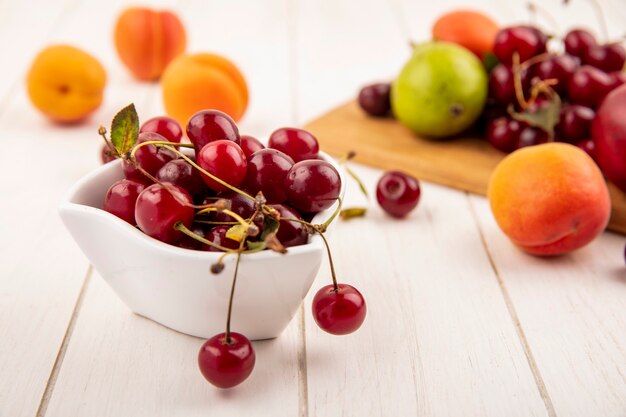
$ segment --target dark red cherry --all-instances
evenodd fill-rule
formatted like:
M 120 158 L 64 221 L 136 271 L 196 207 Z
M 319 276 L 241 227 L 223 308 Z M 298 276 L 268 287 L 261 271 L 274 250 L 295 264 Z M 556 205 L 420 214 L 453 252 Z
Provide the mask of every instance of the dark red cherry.
M 541 129 L 536 127 L 530 126 L 524 126 L 520 132 L 516 149 L 519 149 L 523 147 L 532 146 L 540 144 L 547 143 L 549 138 L 548 133 Z
M 293 159 L 287 155 L 275 149 L 267 148 L 256 152 L 249 158 L 245 183 L 247 189 L 252 195 L 256 195 L 259 191 L 263 192 L 266 199 L 269 203 L 283 203 L 287 198 L 285 186 L 285 181 L 287 174 L 294 164 Z
M 507 116 L 504 116 L 493 119 L 488 122 L 486 135 L 489 142 L 493 147 L 505 153 L 509 153 L 516 149 L 522 125 L 521 123 Z
M 578 147 L 583 150 L 595 161 L 596 161 L 596 152 L 595 143 L 593 139 L 589 138 L 588 139 L 584 139 L 574 144 Z
M 280 220 L 279 227 L 276 237 L 286 247 L 291 247 L 306 244 L 308 240 L 308 234 L 305 226 L 301 223 L 285 220 Z M 280 204 L 270 205 L 279 212 L 281 219 L 295 219 L 302 220 L 302 218 L 297 211 L 287 206 Z
M 226 234 L 232 226 L 228 225 L 222 225 L 212 228 L 207 234 L 205 238 L 213 243 L 229 249 L 237 249 L 240 247 L 240 243 L 236 241 L 226 237 Z M 207 250 L 212 251 L 219 252 L 220 250 L 211 246 L 207 245 Z
M 502 64 L 499 64 L 494 67 L 489 76 L 489 96 L 496 104 L 503 105 L 507 105 L 513 103 L 517 103 L 513 72 L 511 66 Z M 531 73 L 526 70 L 521 72 L 522 89 L 526 93 L 530 89 L 531 83 Z
M 390 93 L 391 87 L 391 83 L 376 83 L 363 87 L 360 91 L 358 97 L 358 102 L 361 108 L 367 113 L 372 116 L 379 117 L 387 116 L 391 111 Z
M 182 248 L 194 250 L 199 250 L 208 251 L 210 247 L 195 239 L 185 234 L 177 244 L 177 246 Z M 201 237 L 206 239 L 208 234 L 211 229 L 209 225 L 194 222 L 190 228 L 192 232 Z
M 197 157 L 197 162 L 199 166 L 216 177 L 232 186 L 237 187 L 244 179 L 246 175 L 247 165 L 247 160 L 242 150 L 235 142 L 228 140 L 218 140 L 209 143 L 202 148 Z M 217 192 L 227 190 L 228 188 L 202 173 L 202 177 L 209 188 Z
M 183 133 L 182 128 L 176 120 L 170 117 L 164 116 L 158 116 L 150 119 L 143 123 L 140 129 L 140 133 L 145 132 L 152 132 L 157 133 L 164 137 L 167 141 L 180 143 Z
M 233 191 L 226 191 L 219 194 L 217 198 L 228 200 L 230 203 L 230 210 L 245 219 L 247 219 L 253 215 L 255 210 L 255 202 L 245 196 Z M 232 222 L 237 220 L 224 213 L 218 213 L 216 212 L 211 214 L 211 220 L 217 222 Z M 215 202 L 214 198 L 209 202 Z
M 575 29 L 568 32 L 564 39 L 565 50 L 567 54 L 583 59 L 590 47 L 598 45 L 595 38 L 589 31 L 582 29 Z
M 558 139 L 565 142 L 574 143 L 578 141 L 591 136 L 591 123 L 595 117 L 595 113 L 591 108 L 579 105 L 564 105 L 561 110 L 559 122 L 556 127 L 556 131 Z
M 187 135 L 194 147 L 197 155 L 204 146 L 210 142 L 221 140 L 227 140 L 232 141 L 239 145 L 240 143 L 240 137 L 238 129 L 232 118 L 225 113 L 217 110 L 203 110 L 194 114 L 187 123 L 186 129 Z
M 247 379 L 254 369 L 255 361 L 255 353 L 252 345 L 246 337 L 238 333 L 230 332 L 230 343 L 227 342 L 226 334 L 222 333 L 215 335 L 204 343 L 201 348 L 198 355 L 198 365 L 201 372 L 205 379 L 213 385 L 221 389 L 231 388 L 240 384 Z
M 252 136 L 246 135 L 241 135 L 241 141 L 240 146 L 246 157 L 249 159 L 252 154 L 260 150 L 266 148 L 259 140 Z
M 552 87 L 558 94 L 563 95 L 566 93 L 569 81 L 579 65 L 578 60 L 569 55 L 560 55 L 545 60 L 536 65 L 534 69 L 534 75 L 540 79 L 544 80 L 549 79 L 553 79 L 557 81 L 557 84 L 552 86 Z
M 170 150 L 154 145 L 147 145 L 139 147 L 135 154 L 135 161 L 146 171 L 153 176 L 168 162 L 177 158 L 176 154 Z M 123 171 L 127 178 L 133 178 L 141 180 L 149 180 L 144 174 L 131 163 L 124 160 L 122 163 Z M 136 146 L 141 143 L 152 141 L 168 141 L 162 136 L 153 132 L 145 132 L 139 134 Z
M 611 91 L 616 88 L 626 83 L 626 73 L 622 71 L 617 71 L 609 74 L 613 82 L 612 83 Z
M 198 170 L 196 169 L 183 159 L 176 159 L 167 163 L 157 172 L 156 177 L 160 182 L 169 182 L 185 189 L 195 199 L 202 197 L 206 194 L 206 186 Z
M 614 85 L 614 79 L 603 71 L 591 66 L 583 65 L 573 75 L 570 79 L 568 87 L 569 98 L 572 103 L 578 104 L 593 108 L 597 107 L 603 99 L 611 90 Z
M 533 57 L 546 51 L 547 36 L 536 28 L 528 26 L 515 26 L 501 29 L 497 34 L 494 43 L 493 51 L 500 62 L 510 65 L 512 63 L 512 59 L 514 52 L 518 52 L 521 63 Z
M 111 213 L 134 226 L 136 224 L 135 217 L 135 207 L 136 201 L 140 193 L 146 188 L 147 184 L 139 180 L 131 179 L 122 179 L 112 184 L 105 195 L 104 206 L 104 210 Z
M 174 244 L 185 235 L 173 227 L 179 222 L 183 223 L 187 228 L 191 227 L 194 216 L 194 209 L 190 206 L 193 202 L 191 197 L 187 191 L 182 188 L 172 184 L 165 184 L 165 186 L 158 184 L 153 184 L 143 190 L 137 199 L 135 209 L 135 216 L 138 227 L 146 234 L 154 238 L 164 242 Z
M 286 176 L 285 184 L 288 200 L 291 206 L 302 213 L 315 213 L 323 210 L 331 206 L 338 198 L 341 188 L 341 177 L 335 168 L 328 162 L 321 160 L 307 160 L 295 163 Z
M 319 151 L 319 145 L 317 139 L 309 132 L 305 130 L 296 128 L 282 128 L 273 132 L 270 136 L 268 143 L 268 147 L 278 150 L 291 157 L 296 162 L 309 159 L 317 159 Z
M 100 157 L 102 163 L 105 164 L 114 160 L 117 159 L 114 152 L 112 152 L 108 145 L 104 144 L 101 146 Z
M 334 335 L 343 335 L 353 333 L 361 326 L 365 319 L 367 310 L 364 298 L 360 292 L 352 286 L 347 284 L 338 284 L 336 289 L 331 285 L 323 286 L 316 294 L 312 303 L 312 310 L 314 319 L 318 326 L 323 330 Z
M 382 209 L 392 216 L 400 218 L 405 216 L 415 208 L 418 204 L 421 192 L 420 186 L 418 181 L 415 177 L 399 171 L 391 171 L 383 174 L 377 185 L 376 192 L 377 200 Z
M 590 47 L 587 51 L 583 58 L 583 62 L 587 65 L 590 65 L 606 72 L 621 71 L 624 67 L 626 60 L 626 51 L 622 45 L 617 43 L 611 43 L 613 44 L 599 45 Z

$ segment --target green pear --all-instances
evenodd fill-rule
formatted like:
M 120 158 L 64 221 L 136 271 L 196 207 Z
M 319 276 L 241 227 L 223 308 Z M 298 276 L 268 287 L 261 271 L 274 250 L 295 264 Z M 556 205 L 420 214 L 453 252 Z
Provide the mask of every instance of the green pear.
M 480 60 L 468 50 L 455 44 L 444 42 L 428 42 L 415 47 L 413 55 L 403 68 L 392 86 L 391 101 L 393 112 L 398 120 L 419 135 L 431 138 L 443 138 L 457 134 L 471 126 L 480 115 L 486 102 L 488 90 L 488 77 Z

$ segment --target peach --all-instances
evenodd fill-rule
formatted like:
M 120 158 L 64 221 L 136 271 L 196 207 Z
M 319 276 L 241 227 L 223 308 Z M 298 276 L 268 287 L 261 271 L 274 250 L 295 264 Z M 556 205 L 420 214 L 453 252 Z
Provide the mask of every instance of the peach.
M 29 97 L 33 105 L 43 113 L 55 121 L 63 123 L 71 123 L 81 121 L 101 105 L 103 98 L 103 93 L 106 83 L 106 74 L 105 70 L 98 60 L 91 55 L 75 47 L 66 45 L 54 45 L 46 48 L 39 53 L 33 62 L 27 74 L 27 88 Z
M 512 153 L 502 160 L 492 174 L 488 188 L 488 196 L 492 212 L 500 228 L 520 248 L 534 255 L 556 255 L 566 253 L 586 245 L 604 230 L 608 222 L 610 214 L 610 201 L 607 187 L 600 170 L 587 153 L 573 145 L 562 143 L 550 143 L 523 148 Z
M 226 113 L 237 122 L 245 112 L 248 102 L 248 89 L 245 79 L 235 64 L 223 57 L 215 54 L 205 53 L 200 53 L 192 55 L 182 55 L 173 61 L 167 68 L 162 77 L 162 90 L 164 106 L 167 113 L 178 121 L 184 127 L 190 117 L 199 110 L 208 109 L 215 109 Z
M 168 64 L 176 57 L 184 52 L 186 47 L 186 34 L 183 24 L 175 14 L 169 11 L 155 11 L 147 8 L 133 7 L 127 9 L 119 16 L 115 26 L 114 35 L 116 49 L 121 60 L 136 78 L 147 81 L 155 80 L 159 78 Z

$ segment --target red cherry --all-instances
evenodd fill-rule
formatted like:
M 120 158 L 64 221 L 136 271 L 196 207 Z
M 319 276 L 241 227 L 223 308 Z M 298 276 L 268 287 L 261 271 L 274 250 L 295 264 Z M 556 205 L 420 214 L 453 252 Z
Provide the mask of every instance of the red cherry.
M 237 249 L 240 247 L 240 243 L 236 241 L 226 237 L 226 234 L 231 227 L 232 226 L 226 225 L 223 225 L 212 228 L 207 234 L 206 239 L 217 245 L 230 249 Z M 216 248 L 206 244 L 206 250 L 211 251 L 219 252 L 220 250 Z
M 617 43 L 595 46 L 589 48 L 583 58 L 583 62 L 587 65 L 593 66 L 606 72 L 621 71 L 623 68 L 626 61 L 626 51 L 623 46 Z
M 230 201 L 230 210 L 245 219 L 249 218 L 254 214 L 255 208 L 255 202 L 245 196 L 233 191 L 226 191 L 219 194 L 218 197 Z M 210 212 L 211 220 L 217 222 L 232 222 L 237 220 L 224 213 Z M 204 204 L 207 204 L 215 202 L 215 198 L 204 202 Z
M 350 285 L 346 284 L 337 284 L 337 290 L 332 284 L 322 287 L 316 294 L 312 303 L 312 310 L 315 321 L 322 330 L 335 335 L 343 335 L 352 333 L 358 329 L 364 321 L 366 316 L 366 304 L 363 296 L 357 289 Z
M 185 234 L 177 244 L 177 246 L 186 249 L 208 251 L 211 246 L 206 245 L 199 241 Z M 194 233 L 199 236 L 206 239 L 210 229 L 209 225 L 194 222 L 189 229 Z
M 339 174 L 335 168 L 328 162 L 321 160 L 307 160 L 295 163 L 286 176 L 285 184 L 287 196 L 291 206 L 302 213 L 316 213 L 330 207 L 338 198 L 341 188 L 341 179 Z
M 590 137 L 591 133 L 591 124 L 595 116 L 595 112 L 590 108 L 578 105 L 564 105 L 561 110 L 559 122 L 556 127 L 556 130 L 559 140 L 571 143 Z
M 521 129 L 519 136 L 517 144 L 515 149 L 519 149 L 524 147 L 547 143 L 549 138 L 548 133 L 541 129 L 531 126 L 526 126 Z
M 593 108 L 599 105 L 602 100 L 611 90 L 614 84 L 614 80 L 606 73 L 594 67 L 584 65 L 575 72 L 570 79 L 568 87 L 568 91 L 571 102 Z
M 204 146 L 210 142 L 221 140 L 229 140 L 234 142 L 239 145 L 240 143 L 240 137 L 238 129 L 233 119 L 225 113 L 215 110 L 204 110 L 196 113 L 191 117 L 187 124 L 186 129 L 187 135 L 193 145 L 197 155 Z
M 159 184 L 154 184 L 144 189 L 137 199 L 135 209 L 135 216 L 138 227 L 146 234 L 163 242 L 172 244 L 177 242 L 184 236 L 183 233 L 174 229 L 175 223 L 182 222 L 187 228 L 191 227 L 194 216 L 194 209 L 190 206 L 193 202 L 189 193 L 182 188 L 172 184 L 166 184 L 167 188 Z
M 581 59 L 585 56 L 590 47 L 597 45 L 595 37 L 589 32 L 583 29 L 575 29 L 570 31 L 569 31 L 564 39 L 566 53 Z
M 195 199 L 204 197 L 206 194 L 206 186 L 198 170 L 196 169 L 183 159 L 176 159 L 166 163 L 156 174 L 156 178 L 162 182 L 168 182 L 183 188 Z
M 135 217 L 135 207 L 136 201 L 140 193 L 146 188 L 147 184 L 138 180 L 130 179 L 123 179 L 114 183 L 107 191 L 104 202 L 104 210 L 113 214 L 123 220 L 134 226 L 136 224 Z
M 552 87 L 555 91 L 561 95 L 566 93 L 569 81 L 576 70 L 579 66 L 578 60 L 569 55 L 559 55 L 543 61 L 537 65 L 534 70 L 535 76 L 542 80 L 551 79 L 555 79 L 558 83 Z
M 596 159 L 596 148 L 595 143 L 593 139 L 584 139 L 574 144 L 578 147 L 586 152 L 593 160 L 597 162 Z
M 146 171 L 151 175 L 155 176 L 158 170 L 169 161 L 177 158 L 176 154 L 170 150 L 152 145 L 146 145 L 139 148 L 135 154 L 135 161 Z M 121 162 L 126 178 L 135 178 L 141 180 L 147 180 L 146 176 L 132 164 L 125 161 Z M 168 141 L 162 136 L 153 132 L 145 132 L 139 134 L 137 144 L 150 141 Z
M 249 159 L 252 154 L 260 150 L 266 148 L 259 140 L 252 136 L 246 135 L 241 135 L 241 141 L 240 146 L 246 157 Z
M 611 91 L 616 88 L 626 83 L 626 73 L 622 71 L 617 71 L 609 74 L 609 75 L 613 81 L 611 89 Z
M 222 333 L 215 335 L 204 343 L 201 348 L 198 355 L 198 365 L 201 372 L 207 381 L 219 388 L 231 388 L 240 384 L 247 379 L 254 369 L 255 361 L 255 353 L 252 345 L 246 337 L 238 333 L 230 332 L 230 343 L 227 342 L 226 334 Z
M 372 116 L 379 117 L 387 116 L 391 111 L 390 95 L 391 85 L 390 83 L 376 83 L 363 87 L 360 91 L 358 97 L 358 102 L 361 108 L 367 113 Z
M 516 120 L 506 116 L 503 116 L 490 120 L 487 126 L 487 131 L 486 135 L 489 142 L 493 147 L 505 153 L 509 153 L 515 150 L 519 138 L 519 134 L 522 128 L 522 124 Z
M 100 154 L 101 161 L 104 165 L 105 164 L 114 160 L 117 159 L 115 155 L 110 149 L 108 145 L 104 144 L 103 143 Z
M 285 181 L 287 174 L 294 164 L 293 159 L 287 155 L 275 149 L 267 148 L 256 152 L 249 158 L 245 183 L 247 189 L 252 195 L 256 195 L 259 191 L 263 192 L 266 199 L 269 203 L 283 203 L 287 198 L 285 187 Z
M 496 36 L 494 43 L 493 51 L 500 62 L 510 65 L 512 63 L 512 59 L 514 52 L 518 52 L 521 63 L 533 57 L 546 51 L 547 36 L 537 29 L 529 26 L 514 26 L 500 30 Z
M 417 206 L 420 197 L 421 191 L 418 180 L 414 177 L 399 171 L 392 171 L 384 173 L 377 184 L 376 193 L 377 199 L 379 204 L 383 210 L 392 216 L 400 218 L 405 216 Z
M 209 143 L 202 148 L 197 157 L 197 161 L 198 165 L 208 172 L 232 186 L 236 187 L 243 181 L 246 175 L 247 163 L 245 155 L 239 146 L 234 141 L 226 140 L 218 140 Z M 207 176 L 202 174 L 204 180 L 208 187 L 215 191 L 223 191 L 229 189 Z
M 306 244 L 308 240 L 308 234 L 305 226 L 301 223 L 285 220 L 280 220 L 280 225 L 276 236 L 281 243 L 286 247 L 291 247 Z M 302 220 L 302 218 L 297 211 L 287 206 L 280 204 L 270 205 L 279 212 L 281 219 L 297 219 Z
M 296 162 L 309 159 L 316 159 L 319 152 L 319 145 L 317 139 L 309 132 L 305 130 L 296 128 L 282 128 L 273 132 L 270 136 L 268 143 L 268 147 L 278 150 L 291 157 Z
M 179 143 L 181 141 L 183 132 L 179 123 L 173 118 L 165 116 L 161 116 L 152 118 L 143 123 L 140 129 L 140 133 L 145 132 L 152 132 L 157 133 L 164 137 L 167 141 Z

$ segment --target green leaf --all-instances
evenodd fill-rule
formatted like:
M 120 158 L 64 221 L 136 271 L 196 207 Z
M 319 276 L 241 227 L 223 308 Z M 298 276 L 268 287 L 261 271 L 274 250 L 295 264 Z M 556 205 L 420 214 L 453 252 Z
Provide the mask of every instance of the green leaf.
M 235 226 L 230 227 L 226 233 L 226 238 L 239 242 L 243 241 L 246 237 L 246 231 L 243 226 L 244 225 L 237 223 L 239 224 L 233 225 Z
M 137 113 L 134 104 L 131 104 L 119 111 L 112 120 L 110 136 L 111 137 L 111 141 L 121 156 L 122 155 L 126 155 L 132 148 L 135 144 L 138 138 L 139 126 L 139 122 Z
M 509 108 L 509 112 L 515 120 L 524 122 L 530 125 L 541 129 L 547 132 L 550 140 L 554 140 L 554 129 L 560 118 L 561 101 L 558 95 L 555 93 L 546 106 L 534 111 L 526 110 L 522 112 L 517 112 Z
M 499 61 L 495 55 L 491 52 L 486 52 L 483 57 L 483 65 L 487 73 L 490 73 L 493 69 L 493 68 L 499 64 Z
M 280 221 L 276 219 L 271 216 L 267 215 L 264 219 L 264 223 L 263 232 L 261 235 L 261 240 L 264 241 L 272 234 L 275 234 L 278 230 L 280 225 Z
M 264 250 L 267 247 L 265 242 L 264 241 L 260 241 L 256 242 L 248 241 L 247 244 L 249 253 L 250 252 L 255 252 Z
M 367 209 L 366 208 L 358 207 L 355 207 L 351 208 L 342 209 L 339 215 L 342 220 L 348 220 L 354 218 L 360 217 L 364 217 L 367 211 Z

